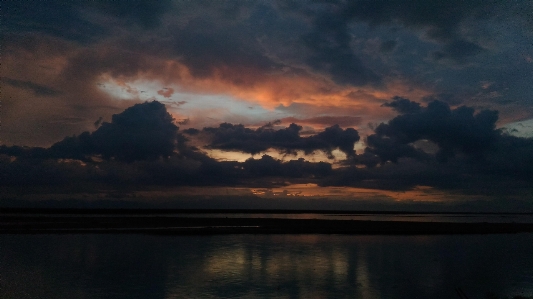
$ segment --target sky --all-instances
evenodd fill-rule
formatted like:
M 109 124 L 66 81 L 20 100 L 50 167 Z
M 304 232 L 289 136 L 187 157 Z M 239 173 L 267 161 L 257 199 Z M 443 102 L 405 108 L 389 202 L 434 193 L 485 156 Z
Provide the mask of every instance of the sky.
M 204 197 L 225 192 L 254 197 L 302 197 L 420 202 L 506 199 L 505 207 L 524 201 L 533 207 L 533 68 L 533 5 L 531 1 L 450 0 L 446 1 L 171 1 L 6 1 L 2 3 L 1 47 L 0 171 L 3 194 L 15 192 L 51 193 L 82 193 L 91 190 L 121 190 L 127 193 L 143 189 L 162 190 L 189 188 Z

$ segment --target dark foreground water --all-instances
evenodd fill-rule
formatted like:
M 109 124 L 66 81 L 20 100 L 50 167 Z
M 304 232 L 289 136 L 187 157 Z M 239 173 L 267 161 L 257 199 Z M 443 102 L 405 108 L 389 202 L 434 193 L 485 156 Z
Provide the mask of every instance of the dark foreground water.
M 489 292 L 502 296 L 533 295 L 533 234 L 492 235 L 400 236 L 308 235 L 227 235 L 205 236 L 95 235 L 93 234 L 58 235 L 0 235 L 0 298 L 269 298 L 459 298 L 454 289 L 459 287 L 471 298 L 485 298 Z

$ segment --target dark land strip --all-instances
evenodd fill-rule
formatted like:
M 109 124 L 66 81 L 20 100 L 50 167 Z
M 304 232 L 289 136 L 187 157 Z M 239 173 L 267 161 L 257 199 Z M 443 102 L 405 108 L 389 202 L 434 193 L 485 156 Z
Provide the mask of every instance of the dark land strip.
M 0 214 L 47 214 L 51 215 L 56 214 L 78 214 L 82 215 L 93 214 L 131 215 L 132 214 L 142 215 L 169 214 L 337 214 L 356 215 L 379 214 L 377 215 L 418 214 L 449 215 L 533 215 L 533 212 L 468 212 L 446 211 L 400 211 L 388 210 L 384 211 L 362 210 L 306 210 L 276 209 L 263 209 L 259 210 L 253 209 L 174 209 L 166 208 L 162 209 L 152 208 L 147 209 L 141 208 L 4 208 L 0 207 Z
M 164 216 L 157 215 L 153 210 L 143 214 L 128 215 L 119 213 L 94 213 L 76 213 L 72 210 L 67 213 L 59 213 L 48 211 L 8 211 L 0 208 L 0 233 L 5 234 L 74 233 L 134 233 L 157 234 L 360 234 L 405 235 L 428 234 L 491 234 L 533 232 L 533 223 L 463 223 L 441 222 L 387 221 L 337 220 L 311 219 L 250 218 L 226 218 L 213 212 L 213 217 L 195 217 L 191 215 L 184 217 L 168 215 Z M 266 213 L 257 210 L 252 213 Z M 306 213 L 316 213 L 314 210 Z

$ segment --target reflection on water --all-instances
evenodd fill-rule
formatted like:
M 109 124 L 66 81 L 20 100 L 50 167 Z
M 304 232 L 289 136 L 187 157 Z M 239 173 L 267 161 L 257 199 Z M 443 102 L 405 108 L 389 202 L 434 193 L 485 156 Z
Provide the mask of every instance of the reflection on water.
M 100 235 L 0 235 L 0 298 L 457 298 L 454 288 L 461 287 L 470 298 L 484 298 L 488 292 L 504 295 L 533 295 L 533 234 L 445 236 L 360 236 L 338 235 L 233 235 L 197 236 Z

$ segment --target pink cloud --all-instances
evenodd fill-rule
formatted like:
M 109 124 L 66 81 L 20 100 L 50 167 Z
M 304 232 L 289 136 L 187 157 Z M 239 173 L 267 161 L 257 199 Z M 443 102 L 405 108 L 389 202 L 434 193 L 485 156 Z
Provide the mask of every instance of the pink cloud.
M 163 88 L 163 89 L 158 91 L 157 93 L 160 95 L 164 96 L 166 98 L 170 98 L 174 93 L 174 89 L 172 88 Z
M 356 126 L 361 124 L 361 117 L 349 116 L 320 116 L 318 117 L 313 117 L 305 119 L 300 119 L 293 117 L 287 117 L 280 120 L 284 123 L 295 123 L 299 124 L 320 125 L 324 125 L 329 126 L 337 124 L 343 127 Z

